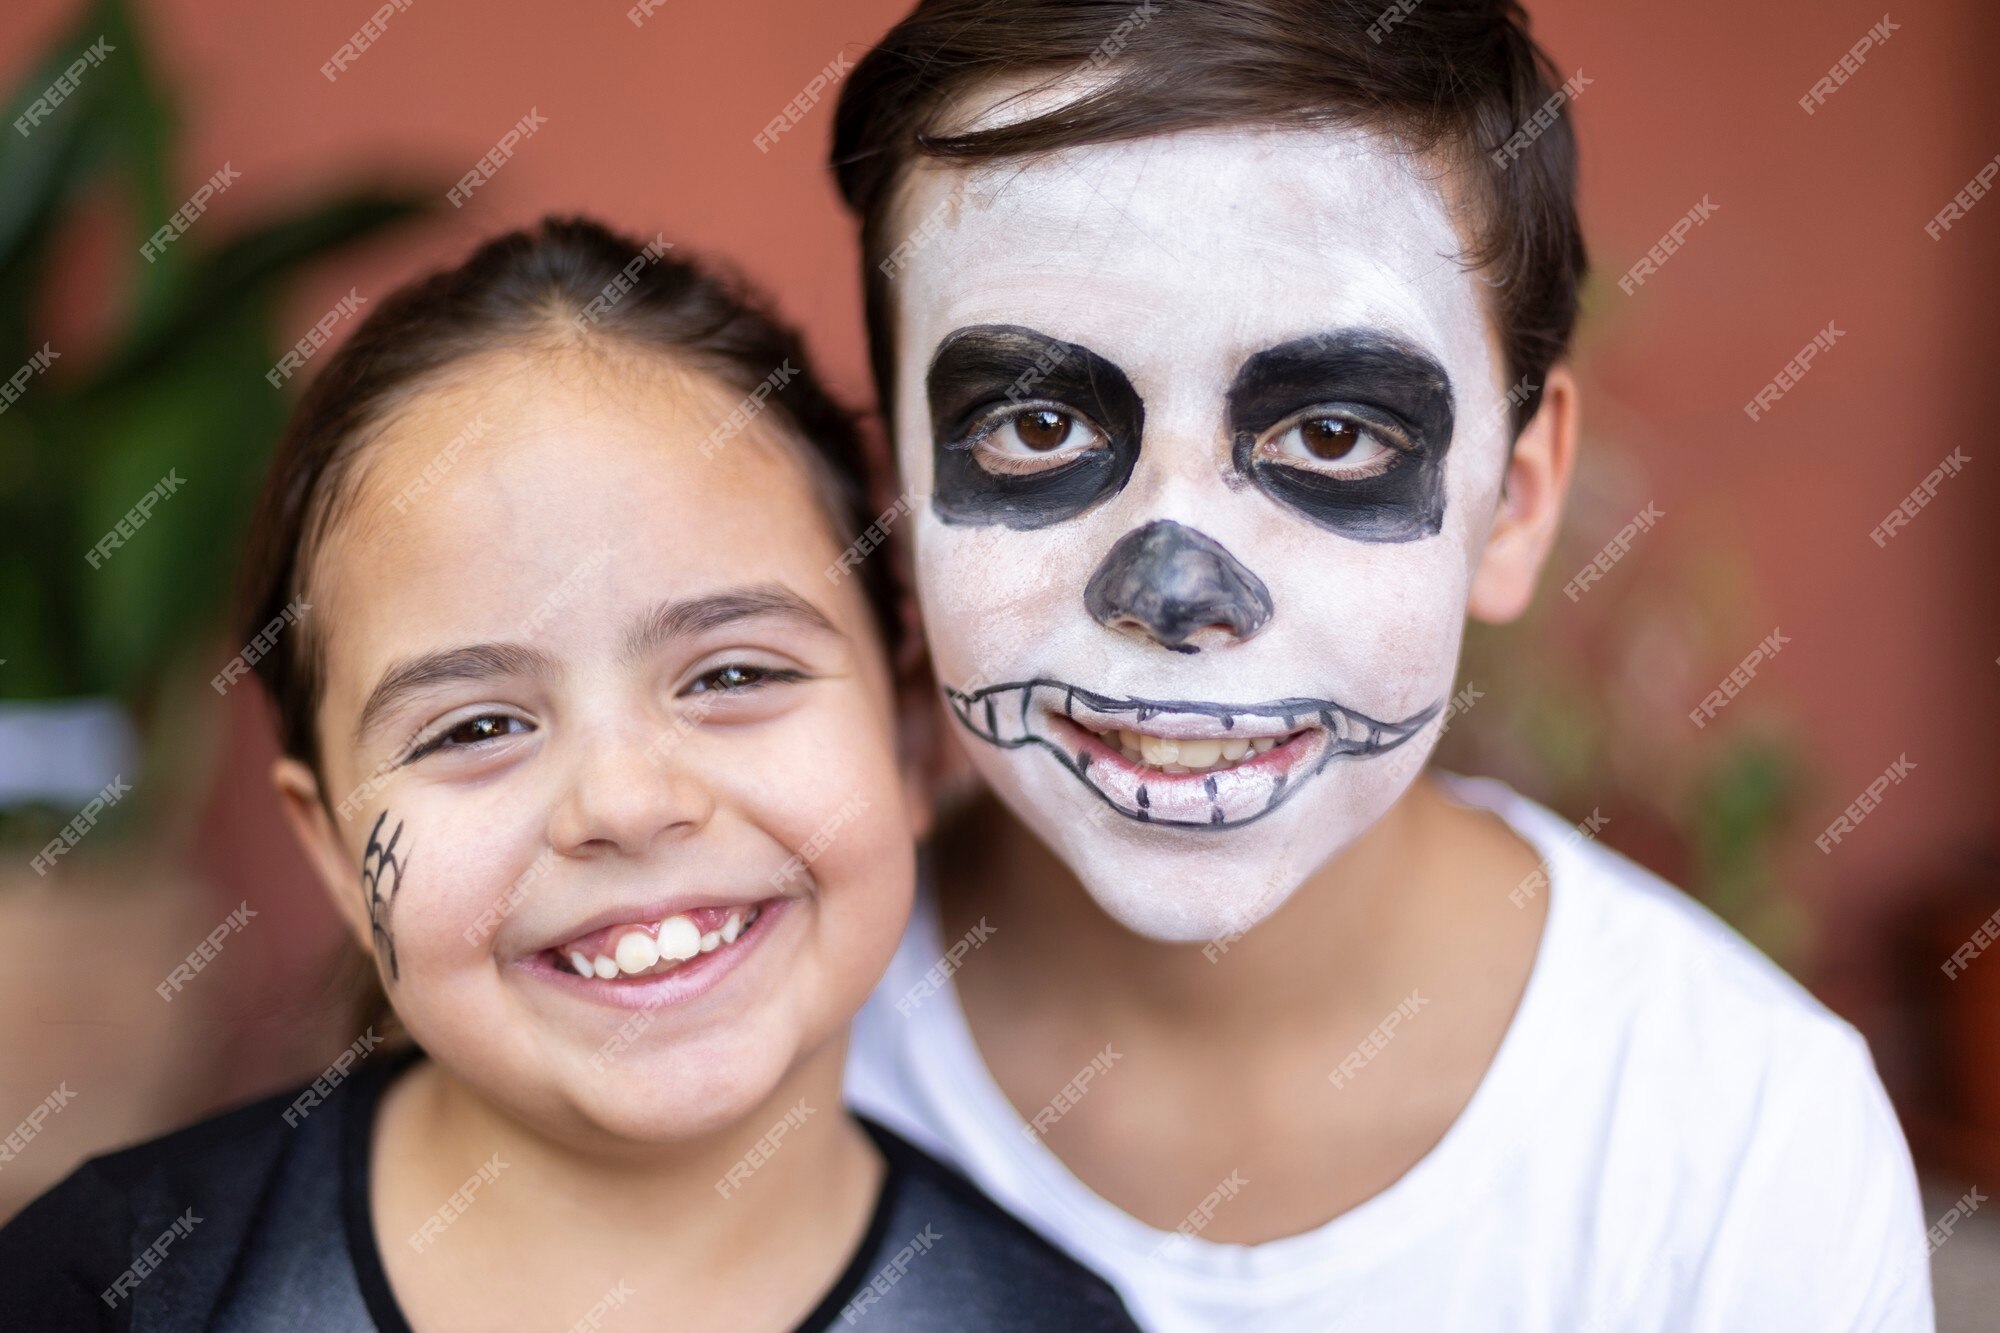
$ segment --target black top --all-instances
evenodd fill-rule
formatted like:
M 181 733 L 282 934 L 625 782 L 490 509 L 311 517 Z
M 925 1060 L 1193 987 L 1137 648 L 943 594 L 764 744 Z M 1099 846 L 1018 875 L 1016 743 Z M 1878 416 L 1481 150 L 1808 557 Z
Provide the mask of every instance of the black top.
M 90 1159 L 0 1229 L 0 1330 L 104 1329 L 175 1333 L 185 1330 L 411 1333 L 386 1276 L 371 1222 L 368 1167 L 376 1107 L 387 1084 L 422 1054 L 414 1050 L 375 1061 L 289 1125 L 283 1116 L 301 1090 L 281 1094 L 126 1150 Z M 867 1229 L 851 1260 L 798 1331 L 1003 1330 L 1137 1330 L 1111 1288 L 996 1206 L 964 1177 L 878 1124 L 857 1116 L 886 1161 L 885 1176 Z

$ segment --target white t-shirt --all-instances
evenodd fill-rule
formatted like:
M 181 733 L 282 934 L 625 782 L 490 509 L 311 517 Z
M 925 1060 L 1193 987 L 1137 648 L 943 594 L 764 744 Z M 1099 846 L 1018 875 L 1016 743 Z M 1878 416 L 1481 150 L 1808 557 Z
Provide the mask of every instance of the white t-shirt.
M 944 951 L 934 904 L 926 894 L 887 975 L 856 1021 L 847 1072 L 849 1101 L 964 1171 L 999 1202 L 1115 1285 L 1140 1323 L 1153 1330 L 1500 1331 L 1754 1330 L 1758 1333 L 1933 1329 L 1925 1228 L 1911 1157 L 1862 1038 L 1699 904 L 1495 781 L 1446 778 L 1455 800 L 1494 811 L 1544 857 L 1551 898 L 1543 936 L 1522 1001 L 1482 1083 L 1443 1139 L 1391 1187 L 1310 1232 L 1255 1245 L 1222 1244 L 1160 1231 L 1126 1214 L 1082 1184 L 1024 1123 L 983 1065 L 949 981 L 932 993 Z

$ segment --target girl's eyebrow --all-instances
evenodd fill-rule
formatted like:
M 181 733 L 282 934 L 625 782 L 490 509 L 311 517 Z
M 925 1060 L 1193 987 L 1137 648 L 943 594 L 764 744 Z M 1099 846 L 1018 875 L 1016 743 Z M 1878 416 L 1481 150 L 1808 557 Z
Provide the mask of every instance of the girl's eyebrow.
M 492 643 L 438 651 L 399 661 L 385 671 L 362 708 L 354 733 L 356 745 L 363 743 L 391 712 L 409 696 L 441 683 L 509 676 L 553 677 L 561 671 L 555 657 L 537 648 L 511 643 Z
M 815 606 L 777 583 L 765 583 L 692 598 L 661 602 L 626 635 L 625 651 L 628 658 L 641 658 L 675 638 L 699 634 L 747 618 L 766 617 L 788 620 L 806 628 L 837 635 L 839 631 Z
M 553 678 L 562 672 L 557 658 L 540 649 L 516 643 L 488 643 L 438 651 L 399 661 L 386 670 L 363 706 L 354 731 L 356 745 L 363 743 L 394 709 L 413 694 L 441 683 L 491 679 L 504 676 Z M 627 633 L 624 650 L 628 658 L 640 658 L 674 638 L 702 633 L 749 617 L 773 617 L 792 621 L 810 629 L 838 635 L 839 631 L 816 607 L 778 584 L 768 583 L 692 598 L 660 602 Z

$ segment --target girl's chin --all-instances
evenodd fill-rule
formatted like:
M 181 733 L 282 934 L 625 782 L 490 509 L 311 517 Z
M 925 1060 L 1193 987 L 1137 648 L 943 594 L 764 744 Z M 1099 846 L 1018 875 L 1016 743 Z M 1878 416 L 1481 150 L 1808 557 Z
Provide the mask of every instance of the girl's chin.
M 794 1105 L 763 1110 L 774 1101 L 789 1069 L 775 1065 L 767 1069 L 729 1071 L 721 1076 L 712 1068 L 689 1068 L 685 1063 L 665 1058 L 620 1070 L 618 1077 L 574 1090 L 570 1099 L 576 1110 L 608 1136 L 632 1146 L 684 1144 L 717 1136 L 741 1140 L 744 1148 L 772 1130 L 774 1123 L 801 1121 L 822 1109 L 813 1098 L 794 1099 Z

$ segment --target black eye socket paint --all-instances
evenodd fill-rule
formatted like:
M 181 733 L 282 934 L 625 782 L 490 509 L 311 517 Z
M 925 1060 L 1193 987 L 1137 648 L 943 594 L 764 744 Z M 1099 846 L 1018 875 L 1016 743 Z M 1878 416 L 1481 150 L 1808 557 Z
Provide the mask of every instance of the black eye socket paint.
M 397 844 L 404 829 L 400 820 L 385 845 L 379 838 L 389 814 L 385 809 L 374 824 L 361 861 L 360 877 L 374 944 L 387 965 L 391 981 L 398 980 L 399 973 L 390 921 L 390 914 L 407 865 L 407 848 L 398 857 Z
M 1452 435 L 1454 416 L 1451 382 L 1441 363 L 1412 343 L 1378 330 L 1350 329 L 1298 339 L 1260 352 L 1245 362 L 1228 392 L 1228 415 L 1235 471 L 1320 526 L 1358 541 L 1407 542 L 1440 532 L 1444 509 L 1443 466 Z M 1343 478 L 1254 455 L 1257 440 L 1291 416 L 1316 407 L 1352 409 L 1352 418 L 1365 427 L 1371 419 L 1393 421 L 1410 446 L 1377 475 Z
M 1122 370 L 1090 349 L 1021 326 L 979 325 L 957 329 L 941 342 L 926 373 L 934 453 L 933 511 L 947 523 L 1000 524 L 1017 529 L 1041 528 L 1074 516 L 1124 487 L 1136 463 L 1143 426 L 1144 405 Z M 986 428 L 1003 423 L 1006 408 L 1050 403 L 1072 410 L 1105 433 L 1105 443 L 1063 464 L 1032 473 L 1010 474 L 986 468 L 974 454 Z

